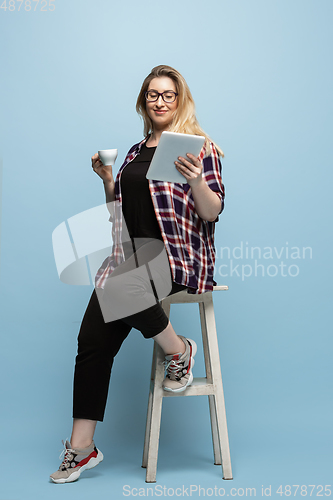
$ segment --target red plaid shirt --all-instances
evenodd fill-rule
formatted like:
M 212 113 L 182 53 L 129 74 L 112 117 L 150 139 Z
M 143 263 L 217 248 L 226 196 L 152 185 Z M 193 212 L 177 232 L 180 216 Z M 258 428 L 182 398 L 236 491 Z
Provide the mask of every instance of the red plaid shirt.
M 202 293 L 213 289 L 213 279 L 215 259 L 214 234 L 215 224 L 218 218 L 213 222 L 202 220 L 196 212 L 194 202 L 189 184 L 182 184 L 159 181 L 149 180 L 149 187 L 155 211 L 169 260 L 174 282 L 188 286 L 191 293 Z M 125 258 L 121 242 L 122 232 L 122 220 L 120 180 L 121 174 L 126 165 L 139 154 L 142 144 L 148 139 L 146 138 L 139 143 L 133 146 L 128 153 L 123 164 L 120 168 L 115 181 L 115 193 L 114 214 L 109 218 L 113 225 L 112 231 L 113 241 L 113 247 L 111 256 L 107 257 L 98 271 L 95 278 L 95 286 L 103 289 L 106 280 L 117 266 L 123 262 Z M 208 155 L 204 146 L 201 151 L 198 159 L 203 162 L 203 177 L 207 184 L 219 197 L 221 201 L 221 213 L 224 207 L 224 187 L 221 177 L 221 163 L 217 151 L 211 142 L 211 151 Z

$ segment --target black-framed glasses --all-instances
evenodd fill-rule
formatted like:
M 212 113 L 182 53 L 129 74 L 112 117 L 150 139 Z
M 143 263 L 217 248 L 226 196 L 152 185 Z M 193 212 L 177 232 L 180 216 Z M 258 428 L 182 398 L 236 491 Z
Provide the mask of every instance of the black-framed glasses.
M 167 103 L 171 103 L 175 101 L 177 96 L 179 94 L 173 91 L 165 91 L 161 93 L 160 93 L 155 90 L 149 90 L 145 92 L 145 97 L 148 102 L 154 102 L 158 100 L 161 95 L 163 100 L 163 101 Z

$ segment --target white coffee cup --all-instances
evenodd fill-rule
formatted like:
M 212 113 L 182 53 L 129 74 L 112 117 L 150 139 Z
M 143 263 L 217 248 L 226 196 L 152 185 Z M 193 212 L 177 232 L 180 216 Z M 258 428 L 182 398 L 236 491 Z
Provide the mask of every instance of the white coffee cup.
M 109 165 L 114 165 L 116 159 L 118 154 L 118 150 L 116 149 L 108 149 L 106 150 L 100 150 L 99 149 L 98 154 L 104 166 Z

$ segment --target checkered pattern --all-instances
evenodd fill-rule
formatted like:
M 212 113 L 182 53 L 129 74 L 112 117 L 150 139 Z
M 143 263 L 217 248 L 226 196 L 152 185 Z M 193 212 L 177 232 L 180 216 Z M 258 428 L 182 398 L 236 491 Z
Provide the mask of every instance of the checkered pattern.
M 202 220 L 196 212 L 190 185 L 149 180 L 149 187 L 156 215 L 160 228 L 169 260 L 174 281 L 190 287 L 194 293 L 201 293 L 212 290 L 215 258 L 214 235 L 215 223 L 218 219 L 213 222 Z M 139 154 L 142 144 L 148 139 L 146 138 L 131 148 L 117 175 L 115 183 L 115 196 L 116 200 L 114 214 L 109 218 L 113 225 L 112 233 L 113 241 L 112 254 L 104 261 L 95 278 L 95 285 L 99 288 L 104 288 L 105 282 L 116 266 L 122 263 L 125 259 L 120 237 L 124 239 L 123 220 L 121 205 L 120 176 L 125 166 Z M 224 200 L 225 192 L 221 177 L 221 163 L 217 151 L 211 142 L 211 151 L 208 155 L 204 145 L 198 158 L 203 162 L 203 177 L 208 185 L 219 197 L 222 203 L 221 213 L 224 207 Z

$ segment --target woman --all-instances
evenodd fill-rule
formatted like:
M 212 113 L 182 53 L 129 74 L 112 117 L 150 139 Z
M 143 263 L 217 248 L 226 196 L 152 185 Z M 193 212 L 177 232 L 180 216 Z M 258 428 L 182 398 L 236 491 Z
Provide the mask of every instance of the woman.
M 92 168 L 103 181 L 108 206 L 113 224 L 114 247 L 112 255 L 105 260 L 97 274 L 95 288 L 84 316 L 79 335 L 74 380 L 73 426 L 70 442 L 66 441 L 63 461 L 58 470 L 49 477 L 56 483 L 72 482 L 77 479 L 82 471 L 94 467 L 103 459 L 103 455 L 95 446 L 93 437 L 97 421 L 103 421 L 113 360 L 132 327 L 140 330 L 145 338 L 153 338 L 165 352 L 166 376 L 162 384 L 165 390 L 181 392 L 193 381 L 192 369 L 196 346 L 192 340 L 176 334 L 161 306 L 156 293 L 150 276 L 144 283 L 142 277 L 129 272 L 139 270 L 138 262 L 149 253 L 153 242 L 153 252 L 159 253 L 154 242 L 158 241 L 166 253 L 167 269 L 171 278 L 167 294 L 187 289 L 189 293 L 202 293 L 212 289 L 215 257 L 214 240 L 214 226 L 224 206 L 224 188 L 221 178 L 221 164 L 219 158 L 223 153 L 209 138 L 200 127 L 195 116 L 194 102 L 187 84 L 179 72 L 168 66 L 161 65 L 154 68 L 144 81 L 137 100 L 136 110 L 143 118 L 145 139 L 131 148 L 114 182 L 111 166 L 104 166 L 96 153 L 92 158 Z M 198 158 L 188 152 L 187 158 L 179 157 L 175 162 L 175 166 L 187 181 L 184 185 L 147 180 L 146 173 L 162 133 L 167 130 L 176 132 L 203 135 L 207 138 Z M 133 302 L 142 297 L 144 305 L 139 310 L 124 317 L 124 313 L 113 316 L 119 310 L 113 306 L 129 300 Z M 165 264 L 159 275 L 165 283 Z M 122 216 L 117 215 L 117 206 L 124 218 L 121 225 Z

